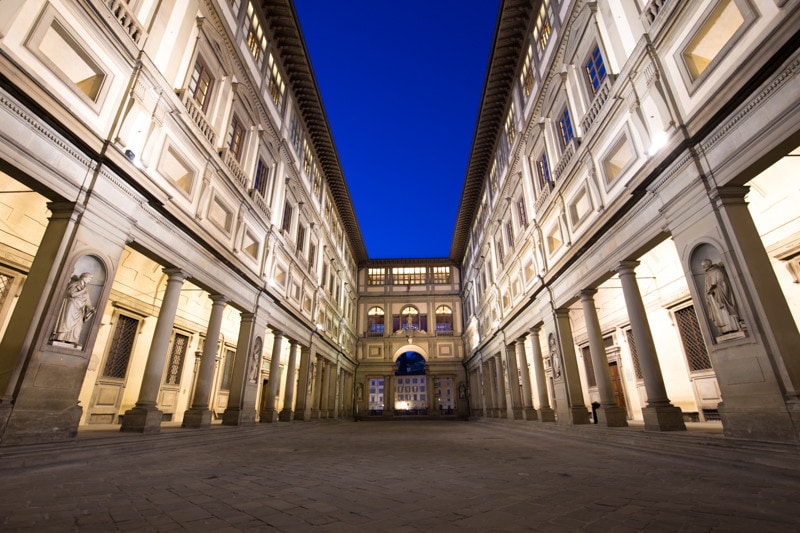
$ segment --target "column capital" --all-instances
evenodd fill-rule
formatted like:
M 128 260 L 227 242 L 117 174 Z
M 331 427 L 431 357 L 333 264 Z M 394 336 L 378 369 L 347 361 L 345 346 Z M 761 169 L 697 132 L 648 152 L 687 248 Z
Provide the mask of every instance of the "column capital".
M 170 281 L 182 281 L 189 277 L 189 274 L 181 268 L 173 267 L 163 268 L 162 272 L 167 275 Z
M 541 325 L 537 325 L 530 328 L 529 333 L 533 338 L 538 338 L 542 327 Z
M 588 301 L 592 301 L 595 294 L 597 294 L 598 290 L 599 289 L 593 288 L 589 288 L 591 289 L 584 289 L 579 292 L 579 295 L 582 301 L 584 300 Z
M 612 270 L 621 275 L 626 274 L 635 274 L 634 269 L 641 263 L 638 261 L 631 260 L 627 261 L 623 261 L 619 262 L 617 266 Z
M 715 188 L 709 191 L 709 196 L 714 203 L 718 205 L 727 204 L 744 204 L 746 195 L 751 188 L 747 186 L 725 186 Z
M 219 304 L 226 305 L 229 300 L 230 299 L 226 296 L 221 294 L 209 294 L 209 298 L 212 300 L 213 304 Z

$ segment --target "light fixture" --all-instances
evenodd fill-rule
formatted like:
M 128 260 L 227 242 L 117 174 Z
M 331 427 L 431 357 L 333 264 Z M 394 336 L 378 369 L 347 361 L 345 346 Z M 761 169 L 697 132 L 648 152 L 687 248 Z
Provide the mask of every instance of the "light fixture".
M 131 161 L 134 161 L 136 157 L 136 155 L 132 150 L 128 149 L 124 152 L 124 153 L 127 158 Z

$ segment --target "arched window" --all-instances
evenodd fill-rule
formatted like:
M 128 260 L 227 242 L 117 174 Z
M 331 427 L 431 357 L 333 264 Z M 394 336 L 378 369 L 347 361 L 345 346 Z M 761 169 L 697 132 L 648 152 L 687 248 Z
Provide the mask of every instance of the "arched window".
M 401 314 L 402 323 L 401 325 L 402 329 L 407 330 L 415 330 L 419 329 L 419 313 L 417 309 L 412 306 L 407 306 L 402 309 Z
M 438 335 L 444 332 L 452 332 L 453 327 L 452 319 L 453 315 L 451 307 L 442 305 L 436 308 L 436 331 Z
M 375 306 L 368 310 L 368 325 L 367 336 L 381 336 L 384 331 L 384 311 L 381 307 Z

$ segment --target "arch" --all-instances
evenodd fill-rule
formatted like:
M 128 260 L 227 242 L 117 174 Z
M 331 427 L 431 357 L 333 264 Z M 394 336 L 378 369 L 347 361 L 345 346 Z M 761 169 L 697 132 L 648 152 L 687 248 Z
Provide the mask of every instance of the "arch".
M 393 362 L 396 363 L 398 358 L 402 355 L 407 352 L 415 352 L 421 355 L 426 361 L 426 362 L 430 360 L 430 356 L 428 352 L 423 348 L 417 345 L 411 344 L 407 344 L 398 348 L 394 353 L 392 359 Z

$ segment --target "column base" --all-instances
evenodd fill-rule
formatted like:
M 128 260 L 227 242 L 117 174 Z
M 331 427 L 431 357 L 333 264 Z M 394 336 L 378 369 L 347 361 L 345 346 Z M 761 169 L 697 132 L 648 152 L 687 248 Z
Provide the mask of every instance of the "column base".
M 524 420 L 523 411 L 522 407 L 518 408 L 514 407 L 516 408 L 512 408 L 511 413 L 509 413 L 511 418 L 515 420 Z
M 685 431 L 686 429 L 681 409 L 671 405 L 666 406 L 652 407 L 644 407 L 642 410 L 646 431 Z
M 185 411 L 182 424 L 182 427 L 187 428 L 206 428 L 211 426 L 212 412 L 207 409 L 190 409 Z
M 261 411 L 259 415 L 259 421 L 262 423 L 274 423 L 278 422 L 279 418 L 279 414 L 277 410 L 273 409 L 266 409 L 268 410 Z
M 621 408 L 615 405 L 615 406 L 604 407 L 602 406 L 597 409 L 597 425 L 604 427 L 627 427 L 628 425 L 625 411 Z
M 527 407 L 523 409 L 523 416 L 524 420 L 529 421 L 536 421 L 538 420 L 538 416 L 536 410 L 530 407 Z
M 230 407 L 225 410 L 222 421 L 222 425 L 231 426 L 254 426 L 256 419 L 254 410 L 250 411 L 249 414 L 236 407 Z
M 280 412 L 278 417 L 279 421 L 289 422 L 293 421 L 294 417 L 294 413 L 293 410 L 289 409 L 284 409 Z
M 587 424 L 591 423 L 591 416 L 585 406 L 575 406 L 570 408 L 570 417 L 572 425 L 578 425 Z
M 123 418 L 120 430 L 122 432 L 155 433 L 159 433 L 161 428 L 161 424 L 163 417 L 163 413 L 154 406 L 136 406 L 125 412 Z
M 540 422 L 545 423 L 551 423 L 556 422 L 556 418 L 555 411 L 549 407 L 539 408 L 538 413 Z
M 0 442 L 0 446 L 34 444 L 69 441 L 77 438 L 79 421 L 82 415 L 82 407 L 75 405 L 66 409 L 54 411 L 15 408 L 9 405 L 0 412 L 3 421 Z

